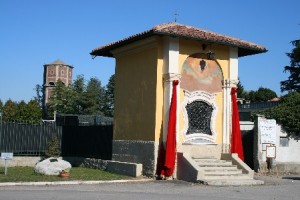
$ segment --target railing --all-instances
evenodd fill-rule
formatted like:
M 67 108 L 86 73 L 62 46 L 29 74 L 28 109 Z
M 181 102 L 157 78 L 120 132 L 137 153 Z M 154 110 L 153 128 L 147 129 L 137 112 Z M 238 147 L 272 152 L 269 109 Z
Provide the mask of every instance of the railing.
M 12 122 L 2 122 L 0 125 L 0 152 L 11 152 L 15 155 L 26 155 L 37 156 L 44 155 L 48 142 L 52 137 L 57 136 L 60 142 L 61 141 L 62 131 L 62 127 L 57 126 L 55 122 L 43 122 L 39 124 L 31 124 Z
M 239 104 L 239 111 L 248 110 L 260 110 L 270 108 L 275 106 L 278 105 L 278 102 L 260 102 L 256 103 L 253 103 Z
M 39 124 L 31 124 L 15 122 L 0 122 L 0 152 L 11 152 L 18 156 L 44 156 L 47 148 L 48 142 L 51 139 L 55 136 L 58 138 L 61 148 L 61 156 L 68 156 L 83 157 L 107 159 L 111 159 L 112 155 L 112 141 L 113 131 L 112 118 L 110 118 L 99 116 L 86 116 L 66 115 L 56 119 L 59 121 L 44 121 Z

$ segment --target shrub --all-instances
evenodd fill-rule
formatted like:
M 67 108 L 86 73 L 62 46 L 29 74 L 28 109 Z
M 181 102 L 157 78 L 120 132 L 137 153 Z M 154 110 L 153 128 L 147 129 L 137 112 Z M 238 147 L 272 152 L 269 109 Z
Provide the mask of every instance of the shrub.
M 57 136 L 53 136 L 55 137 L 52 137 L 49 141 L 47 145 L 47 148 L 45 152 L 46 157 L 59 157 L 61 153 L 60 148 L 60 143 Z

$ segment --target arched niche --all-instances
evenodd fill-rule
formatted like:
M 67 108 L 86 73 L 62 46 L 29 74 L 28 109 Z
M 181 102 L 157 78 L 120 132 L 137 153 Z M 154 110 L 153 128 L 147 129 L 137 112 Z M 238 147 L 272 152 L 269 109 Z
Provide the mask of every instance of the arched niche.
M 184 127 L 183 131 L 184 139 L 184 143 L 214 144 L 216 137 L 215 124 L 217 109 L 215 98 L 217 92 L 222 92 L 223 71 L 216 60 L 207 59 L 206 54 L 197 53 L 190 56 L 186 59 L 182 67 L 180 88 L 184 90 L 184 100 L 182 104 L 182 107 L 184 119 Z

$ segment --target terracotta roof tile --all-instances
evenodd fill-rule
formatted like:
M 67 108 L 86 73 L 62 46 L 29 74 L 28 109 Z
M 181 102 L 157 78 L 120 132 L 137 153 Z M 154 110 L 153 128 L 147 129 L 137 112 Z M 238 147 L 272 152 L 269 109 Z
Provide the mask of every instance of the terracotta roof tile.
M 131 36 L 121 40 L 99 47 L 93 50 L 90 54 L 94 56 L 102 56 L 113 57 L 110 51 L 117 48 L 135 41 L 155 35 L 169 35 L 169 36 L 182 38 L 201 41 L 205 42 L 218 44 L 228 46 L 238 47 L 238 53 L 239 57 L 261 53 L 268 51 L 265 47 L 243 40 L 236 38 L 224 35 L 194 27 L 172 22 L 173 23 L 168 23 L 155 26 L 151 29 Z

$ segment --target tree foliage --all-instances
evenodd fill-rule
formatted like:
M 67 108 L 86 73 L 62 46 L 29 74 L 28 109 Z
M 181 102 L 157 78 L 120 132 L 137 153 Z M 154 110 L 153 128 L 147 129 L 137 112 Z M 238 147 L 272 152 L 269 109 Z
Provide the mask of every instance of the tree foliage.
M 76 114 L 83 114 L 83 107 L 84 99 L 85 83 L 84 76 L 82 75 L 78 75 L 76 79 L 74 81 L 72 86 L 75 93 L 75 102 L 76 106 L 75 111 Z
M 84 91 L 83 102 L 83 110 L 84 114 L 96 114 L 101 115 L 103 114 L 104 96 L 104 89 L 101 85 L 101 81 L 99 79 L 95 78 L 91 78 L 88 83 L 86 89 L 85 93 Z
M 240 79 L 237 85 L 237 97 L 240 98 L 244 98 L 245 96 L 245 92 L 244 87 L 241 82 Z
M 114 109 L 114 98 L 115 82 L 115 75 L 113 74 L 110 78 L 106 87 L 105 92 L 105 97 L 104 112 L 105 116 L 113 117 Z
M 37 122 L 36 123 L 41 121 L 42 117 L 42 110 L 40 104 L 41 103 L 35 100 L 30 100 L 27 104 L 27 108 L 26 108 L 28 115 L 30 112 L 30 116 L 26 119 L 28 120 L 28 119 L 33 122 Z M 26 120 L 25 118 L 24 120 Z
M 49 100 L 48 108 L 48 115 L 53 116 L 54 111 L 61 112 L 69 114 L 70 113 L 74 113 L 75 111 L 75 106 L 74 108 L 75 102 L 75 97 L 74 92 L 71 87 L 65 86 L 65 84 L 60 80 L 59 79 L 56 83 L 56 86 Z
M 94 77 L 86 82 L 83 75 L 79 75 L 70 86 L 66 86 L 60 79 L 55 83 L 55 87 L 50 98 L 46 108 L 46 115 L 43 116 L 47 119 L 53 118 L 54 111 L 67 114 L 98 115 L 103 115 L 111 117 L 113 116 L 114 104 L 114 90 L 115 86 L 114 75 L 111 76 L 106 87 L 103 87 L 100 80 Z M 38 123 L 41 121 L 43 112 L 41 103 L 42 99 L 41 93 L 43 88 L 39 85 L 36 85 L 36 97 L 27 103 L 24 101 L 16 102 L 10 99 L 5 102 L 5 105 L 0 99 L 0 113 L 2 113 L 2 121 L 12 121 L 25 122 Z
M 277 93 L 272 90 L 268 88 L 261 87 L 257 90 L 256 91 L 252 90 L 248 91 L 244 90 L 244 88 L 240 81 L 239 82 L 237 86 L 238 91 L 237 96 L 238 98 L 242 98 L 246 100 L 246 101 L 250 101 L 251 103 L 262 102 L 266 102 L 272 99 L 277 97 Z
M 3 111 L 3 103 L 1 99 L 0 100 L 0 111 L 1 115 Z
M 42 117 L 42 110 L 39 104 L 36 100 L 30 100 L 27 104 L 25 101 L 15 102 L 10 99 L 4 104 L 3 109 L 3 121 L 10 121 L 34 123 L 38 123 L 41 121 Z
M 39 106 L 42 107 L 42 103 L 43 99 L 42 100 L 43 96 L 42 94 L 43 92 L 43 87 L 41 85 L 37 84 L 35 88 L 36 93 L 36 97 L 34 97 L 35 101 L 39 103 L 37 104 L 41 105 Z
M 47 146 L 45 153 L 45 156 L 48 157 L 56 157 L 56 158 L 60 156 L 61 153 L 60 148 L 60 143 L 57 137 L 58 136 L 55 136 L 53 137 L 48 141 Z
M 256 91 L 250 91 L 249 94 L 249 100 L 252 102 L 266 102 L 272 99 L 277 97 L 277 94 L 272 90 L 268 88 L 261 87 Z
M 262 112 L 267 118 L 271 118 L 276 119 L 277 123 L 281 124 L 283 128 L 287 133 L 289 137 L 295 138 L 300 137 L 300 93 L 296 92 L 294 92 L 286 95 L 280 98 L 279 105 L 270 109 L 266 110 Z
M 290 53 L 287 53 L 287 55 L 290 59 L 290 65 L 284 67 L 284 72 L 288 72 L 290 74 L 288 78 L 288 80 L 281 81 L 280 83 L 281 87 L 281 91 L 294 92 L 300 92 L 300 40 L 295 40 L 291 42 L 294 47 Z
M 11 121 L 15 119 L 17 111 L 17 104 L 10 99 L 8 100 L 7 100 L 3 107 L 3 121 Z
M 72 85 L 66 86 L 59 80 L 56 84 L 56 86 L 53 91 L 53 94 L 50 99 L 48 106 L 49 116 L 53 116 L 53 112 L 55 111 L 59 113 L 72 114 L 95 115 L 102 115 L 107 112 L 105 112 L 105 89 L 102 85 L 100 80 L 94 77 L 92 78 L 85 84 L 85 80 L 83 75 L 79 75 L 74 81 Z

